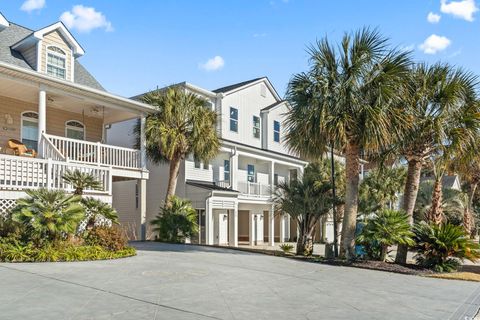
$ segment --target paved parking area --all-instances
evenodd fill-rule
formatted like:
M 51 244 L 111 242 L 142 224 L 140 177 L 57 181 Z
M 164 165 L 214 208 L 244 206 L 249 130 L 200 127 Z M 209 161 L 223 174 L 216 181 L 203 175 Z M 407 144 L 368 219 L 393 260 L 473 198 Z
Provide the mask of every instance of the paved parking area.
M 288 259 L 219 248 L 151 243 L 138 243 L 138 256 L 121 260 L 69 263 L 17 264 L 0 264 L 0 319 L 221 319 L 466 319 L 473 316 L 480 305 L 480 287 L 479 283 L 425 278 L 351 268 L 327 266 Z

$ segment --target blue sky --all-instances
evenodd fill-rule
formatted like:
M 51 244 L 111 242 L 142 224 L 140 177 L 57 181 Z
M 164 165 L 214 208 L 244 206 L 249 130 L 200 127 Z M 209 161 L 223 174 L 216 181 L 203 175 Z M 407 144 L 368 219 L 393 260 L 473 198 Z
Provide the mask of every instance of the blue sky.
M 479 0 L 407 0 L 397 1 L 375 0 L 317 0 L 176 0 L 148 1 L 106 0 L 102 1 L 74 0 L 0 0 L 0 10 L 7 19 L 33 29 L 40 28 L 62 19 L 69 27 L 87 53 L 80 60 L 104 86 L 109 91 L 125 96 L 131 96 L 159 86 L 185 81 L 210 89 L 265 75 L 267 75 L 282 96 L 292 74 L 306 70 L 308 56 L 305 50 L 307 45 L 326 35 L 333 40 L 339 39 L 344 33 L 365 26 L 378 27 L 396 46 L 413 49 L 415 60 L 431 62 L 443 61 L 460 66 L 480 75 L 480 23 Z

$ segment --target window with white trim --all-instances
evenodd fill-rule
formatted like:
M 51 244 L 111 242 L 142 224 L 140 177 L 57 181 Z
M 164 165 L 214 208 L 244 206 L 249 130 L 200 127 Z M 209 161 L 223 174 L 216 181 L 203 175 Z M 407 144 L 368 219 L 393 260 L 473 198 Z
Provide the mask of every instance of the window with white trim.
M 66 79 L 66 53 L 61 49 L 57 47 L 53 46 L 49 46 L 47 49 L 47 74 L 54 77 L 62 79 Z
M 68 138 L 80 140 L 85 140 L 85 128 L 84 124 L 79 121 L 73 120 L 71 120 L 66 122 L 65 127 L 65 136 Z
M 228 159 L 224 160 L 224 180 L 226 181 L 230 181 L 230 160 L 226 160 Z
M 254 138 L 260 139 L 260 117 L 256 116 L 253 116 L 253 134 Z
M 275 142 L 280 142 L 280 122 L 276 121 L 274 121 L 273 124 L 273 133 L 274 131 L 273 137 Z
M 22 143 L 26 145 L 27 148 L 36 150 L 38 145 L 38 113 L 31 111 L 27 111 L 22 113 L 21 120 L 21 137 Z
M 254 165 L 248 164 L 247 167 L 247 181 L 250 182 L 255 182 L 255 169 Z
M 231 107 L 230 108 L 230 131 L 237 132 L 238 132 L 238 109 Z

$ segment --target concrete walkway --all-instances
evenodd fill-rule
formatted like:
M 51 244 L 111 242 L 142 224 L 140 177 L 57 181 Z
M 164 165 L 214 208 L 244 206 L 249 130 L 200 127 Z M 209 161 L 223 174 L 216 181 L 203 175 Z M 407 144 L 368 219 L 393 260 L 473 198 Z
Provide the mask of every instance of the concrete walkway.
M 264 255 L 218 248 L 152 243 L 138 243 L 138 256 L 120 260 L 70 263 L 16 264 L 0 264 L 0 319 L 209 319 L 450 319 L 466 319 L 473 316 L 480 306 L 480 287 L 479 283 L 426 278 L 350 268 L 329 266 Z

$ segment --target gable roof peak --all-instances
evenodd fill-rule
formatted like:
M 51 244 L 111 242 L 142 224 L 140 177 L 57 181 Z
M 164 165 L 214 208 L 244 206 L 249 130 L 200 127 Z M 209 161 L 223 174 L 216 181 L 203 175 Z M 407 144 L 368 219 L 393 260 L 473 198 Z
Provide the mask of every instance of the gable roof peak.
M 4 30 L 5 28 L 9 27 L 10 24 L 9 24 L 8 20 L 4 17 L 2 13 L 0 11 L 0 31 Z

